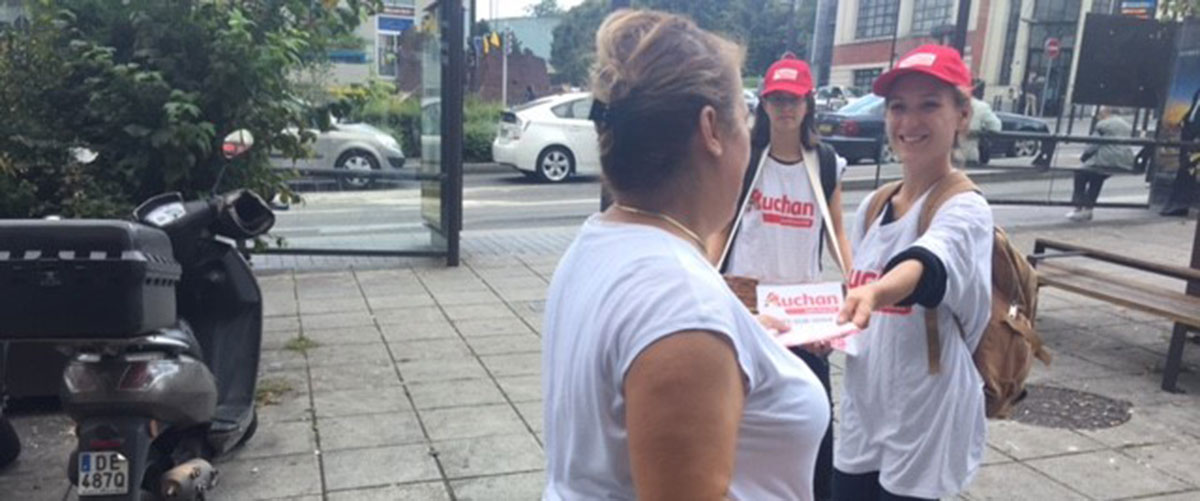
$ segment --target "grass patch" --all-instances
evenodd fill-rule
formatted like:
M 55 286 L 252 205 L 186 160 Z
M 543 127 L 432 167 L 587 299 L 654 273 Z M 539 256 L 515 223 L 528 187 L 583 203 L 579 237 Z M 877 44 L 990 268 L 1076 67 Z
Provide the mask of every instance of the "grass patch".
M 311 339 L 303 336 L 290 339 L 285 345 L 285 349 L 302 354 L 307 354 L 308 351 L 319 346 L 319 343 Z
M 258 382 L 256 392 L 256 403 L 260 406 L 275 405 L 280 403 L 283 396 L 288 393 L 294 390 L 291 384 L 286 380 L 274 378 L 263 378 Z

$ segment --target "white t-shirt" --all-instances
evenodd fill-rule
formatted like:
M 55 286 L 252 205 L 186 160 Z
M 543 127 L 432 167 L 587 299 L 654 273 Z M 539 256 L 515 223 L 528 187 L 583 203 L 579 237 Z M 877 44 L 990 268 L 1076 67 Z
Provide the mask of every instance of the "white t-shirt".
M 737 436 L 735 467 L 729 494 L 735 500 L 812 500 L 812 474 L 819 445 L 829 421 L 829 403 L 817 378 L 802 362 L 774 342 L 726 286 L 722 278 L 699 251 L 684 240 L 652 226 L 609 222 L 594 216 L 588 220 L 560 262 L 549 288 L 544 321 L 543 356 L 544 430 L 547 465 L 545 500 L 634 499 L 625 415 L 624 378 L 635 358 L 650 344 L 674 333 L 692 330 L 710 331 L 729 338 L 746 385 L 746 398 Z
M 893 494 L 925 498 L 947 498 L 963 490 L 976 473 L 982 458 L 987 432 L 982 380 L 971 358 L 990 316 L 993 215 L 984 198 L 976 193 L 959 194 L 944 203 L 923 235 L 918 238 L 918 220 L 928 191 L 901 218 L 881 227 L 882 216 L 865 222 L 867 207 L 877 192 L 862 202 L 852 234 L 854 263 L 850 284 L 851 288 L 877 280 L 890 259 L 914 244 L 929 250 L 943 262 L 948 277 L 944 297 L 938 309 L 942 369 L 935 376 L 928 373 L 924 307 L 888 307 L 873 314 L 868 329 L 859 335 L 860 355 L 847 357 L 838 440 L 836 444 L 835 467 L 852 474 L 880 471 L 880 485 Z M 962 336 L 951 313 L 963 324 L 966 335 Z
M 817 282 L 820 277 L 820 258 L 822 218 L 820 207 L 806 168 L 816 169 L 819 180 L 818 153 L 814 150 L 805 150 L 803 162 L 785 164 L 768 155 L 764 161 L 756 185 L 750 189 L 740 225 L 733 244 L 727 274 L 754 278 L 766 284 L 793 284 Z M 848 162 L 838 155 L 836 172 L 839 183 Z

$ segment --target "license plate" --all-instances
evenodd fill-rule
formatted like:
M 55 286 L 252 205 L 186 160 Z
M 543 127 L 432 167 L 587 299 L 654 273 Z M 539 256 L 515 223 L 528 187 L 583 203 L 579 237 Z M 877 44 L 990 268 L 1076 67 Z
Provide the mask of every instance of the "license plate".
M 123 455 L 118 452 L 110 451 L 96 451 L 92 452 L 79 452 L 78 482 L 77 489 L 79 496 L 123 495 L 129 493 L 129 463 Z
M 829 134 L 833 132 L 833 126 L 830 124 L 820 124 L 818 127 L 818 132 L 821 134 Z

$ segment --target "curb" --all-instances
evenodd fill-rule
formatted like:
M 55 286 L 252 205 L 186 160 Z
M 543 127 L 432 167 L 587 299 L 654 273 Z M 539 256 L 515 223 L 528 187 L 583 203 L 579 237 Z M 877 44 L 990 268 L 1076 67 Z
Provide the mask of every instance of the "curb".
M 471 173 L 475 174 L 492 173 L 501 173 L 510 172 L 517 173 L 516 169 L 493 162 L 483 162 L 479 163 L 463 163 L 463 170 L 464 174 Z

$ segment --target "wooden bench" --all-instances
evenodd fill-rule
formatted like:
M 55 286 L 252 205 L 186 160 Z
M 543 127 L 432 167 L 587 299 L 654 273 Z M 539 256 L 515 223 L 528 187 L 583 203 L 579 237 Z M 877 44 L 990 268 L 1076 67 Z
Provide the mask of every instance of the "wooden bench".
M 1200 329 L 1200 269 L 1167 265 L 1128 257 L 1071 243 L 1039 238 L 1035 242 L 1034 254 L 1028 258 L 1038 271 L 1038 286 L 1054 287 L 1169 319 L 1175 323 L 1163 375 L 1162 389 L 1173 392 L 1180 392 L 1176 384 L 1181 365 L 1182 355 L 1188 329 Z M 1126 276 L 1103 272 L 1087 266 L 1088 260 L 1104 262 L 1181 280 L 1186 283 L 1187 292 L 1130 280 Z

